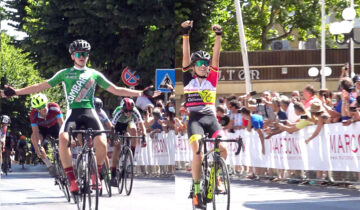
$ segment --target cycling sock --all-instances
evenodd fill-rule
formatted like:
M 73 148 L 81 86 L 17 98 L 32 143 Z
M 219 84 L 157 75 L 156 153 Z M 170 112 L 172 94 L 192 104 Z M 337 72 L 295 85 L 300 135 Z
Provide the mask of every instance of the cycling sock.
M 74 170 L 73 167 L 67 167 L 69 168 L 65 168 L 64 170 L 70 181 L 70 182 L 75 180 Z
M 115 177 L 116 175 L 116 167 L 111 167 L 111 177 Z
M 101 174 L 102 165 L 97 165 L 98 169 L 98 174 Z
M 52 165 L 49 159 L 47 157 L 43 159 L 42 160 L 48 168 Z
M 200 180 L 194 180 L 194 194 L 199 194 L 200 192 Z
M 135 154 L 135 149 L 136 147 L 135 146 L 131 146 L 132 153 Z

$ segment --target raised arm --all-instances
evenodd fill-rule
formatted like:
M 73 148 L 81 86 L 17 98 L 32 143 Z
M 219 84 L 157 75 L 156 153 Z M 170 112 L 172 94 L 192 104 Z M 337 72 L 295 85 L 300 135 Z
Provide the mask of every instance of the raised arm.
M 193 21 L 187 20 L 188 21 L 184 21 L 181 25 L 183 32 L 183 53 L 182 68 L 187 67 L 191 64 L 190 55 L 190 45 L 189 36 L 191 29 L 193 25 Z
M 220 54 L 221 44 L 222 27 L 216 24 L 212 26 L 212 29 L 216 35 L 215 37 L 215 41 L 213 49 L 213 54 L 211 66 L 216 68 L 219 67 Z

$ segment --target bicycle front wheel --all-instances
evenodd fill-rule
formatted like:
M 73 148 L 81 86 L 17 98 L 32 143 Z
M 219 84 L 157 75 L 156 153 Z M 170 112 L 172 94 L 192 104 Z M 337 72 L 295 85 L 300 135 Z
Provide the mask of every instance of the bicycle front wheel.
M 213 193 L 213 197 L 212 201 L 214 210 L 229 210 L 230 208 L 230 183 L 229 176 L 226 164 L 223 158 L 219 157 L 215 164 L 215 174 L 213 182 L 212 189 L 214 189 Z
M 84 203 L 84 210 L 87 209 L 96 210 L 98 209 L 99 191 L 99 185 L 100 185 L 98 177 L 98 170 L 97 165 L 96 158 L 94 154 L 88 156 L 88 164 L 86 176 L 85 190 Z M 86 205 L 88 205 L 88 208 L 86 208 Z
M 125 157 L 123 169 L 124 171 L 124 183 L 125 187 L 126 195 L 130 195 L 131 193 L 133 183 L 134 171 L 133 173 L 134 168 L 133 155 L 131 149 L 129 148 L 125 153 Z
M 55 161 L 56 168 L 57 172 L 57 181 L 61 190 L 62 190 L 68 202 L 70 202 L 69 182 L 67 177 L 60 162 L 59 157 L 56 157 L 57 161 Z

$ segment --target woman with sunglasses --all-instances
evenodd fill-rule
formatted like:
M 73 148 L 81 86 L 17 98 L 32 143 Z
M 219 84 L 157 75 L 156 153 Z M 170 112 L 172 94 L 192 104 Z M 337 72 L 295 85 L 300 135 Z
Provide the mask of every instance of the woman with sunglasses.
M 220 55 L 222 28 L 218 25 L 213 25 L 212 30 L 216 35 L 213 50 L 213 56 L 212 60 L 209 53 L 200 50 L 195 52 L 190 55 L 190 46 L 189 37 L 191 29 L 193 25 L 193 21 L 187 20 L 181 24 L 183 32 L 183 58 L 182 62 L 183 70 L 183 80 L 185 99 L 185 106 L 190 114 L 189 115 L 188 130 L 189 142 L 193 151 L 192 170 L 192 174 L 194 185 L 194 190 L 193 203 L 198 208 L 202 208 L 205 203 L 204 203 L 200 193 L 201 164 L 202 156 L 195 153 L 198 151 L 199 146 L 198 142 L 207 132 L 211 138 L 223 135 L 223 131 L 217 120 L 215 108 L 216 93 L 216 89 L 218 81 L 219 59 Z M 225 160 L 227 156 L 227 149 L 220 144 L 220 153 Z

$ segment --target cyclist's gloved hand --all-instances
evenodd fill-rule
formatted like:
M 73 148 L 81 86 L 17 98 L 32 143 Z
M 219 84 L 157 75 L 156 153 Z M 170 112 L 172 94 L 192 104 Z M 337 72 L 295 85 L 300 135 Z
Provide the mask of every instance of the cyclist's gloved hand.
M 190 33 L 193 25 L 193 21 L 187 20 L 188 21 L 184 21 L 181 25 L 182 29 L 183 36 L 184 35 L 188 36 Z
M 216 35 L 220 35 L 221 36 L 223 31 L 221 26 L 216 24 L 212 26 L 212 30 L 214 31 Z
M 3 91 L 4 91 L 5 96 L 10 97 L 15 96 L 16 94 L 16 92 L 14 88 L 10 86 L 5 85 L 4 87 L 5 87 Z
M 159 91 L 155 91 L 154 86 L 152 85 L 147 87 L 141 92 L 143 92 L 143 96 L 150 98 L 153 98 L 158 96 L 162 93 Z

